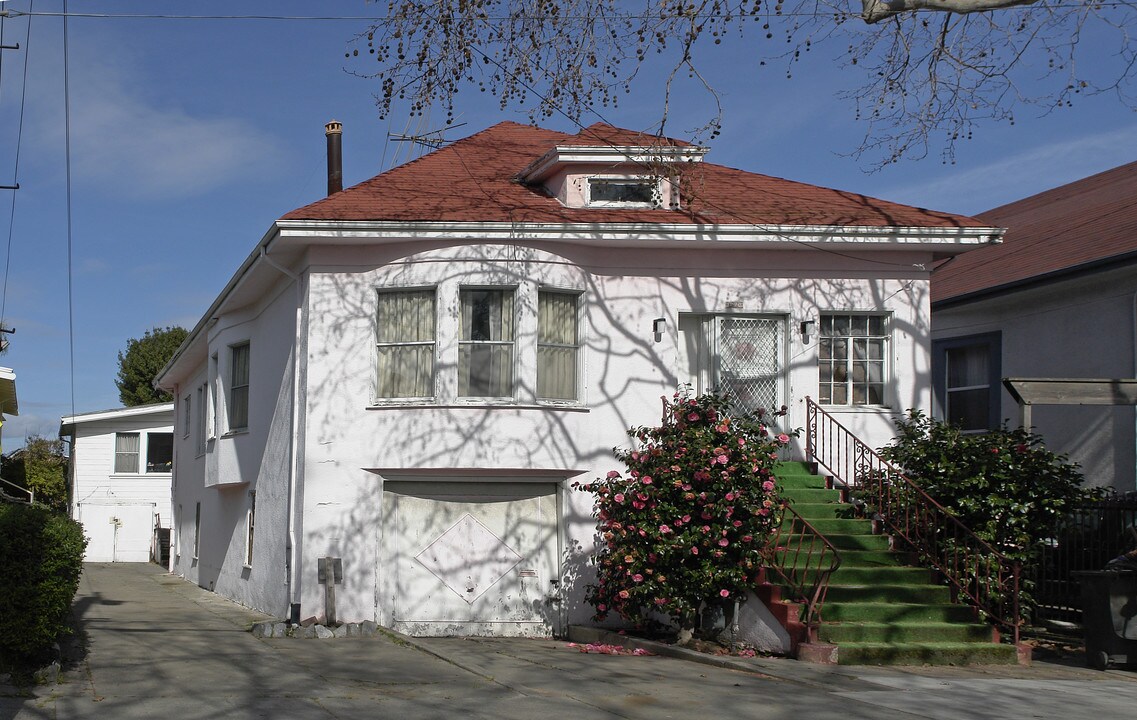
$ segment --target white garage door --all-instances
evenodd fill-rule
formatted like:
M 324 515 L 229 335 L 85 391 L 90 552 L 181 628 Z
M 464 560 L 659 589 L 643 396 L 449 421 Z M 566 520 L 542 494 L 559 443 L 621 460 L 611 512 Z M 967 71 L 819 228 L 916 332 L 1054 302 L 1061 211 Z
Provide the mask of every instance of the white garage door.
M 148 562 L 150 558 L 151 539 L 153 533 L 155 508 L 153 503 L 137 504 L 100 504 L 84 503 L 79 505 L 79 521 L 83 524 L 84 534 L 88 539 L 85 560 L 89 562 Z
M 384 488 L 384 519 L 380 602 L 386 605 L 393 628 L 413 636 L 466 636 L 475 635 L 547 637 L 558 631 L 560 607 L 555 598 L 559 579 L 559 484 L 552 483 L 458 482 L 386 482 Z

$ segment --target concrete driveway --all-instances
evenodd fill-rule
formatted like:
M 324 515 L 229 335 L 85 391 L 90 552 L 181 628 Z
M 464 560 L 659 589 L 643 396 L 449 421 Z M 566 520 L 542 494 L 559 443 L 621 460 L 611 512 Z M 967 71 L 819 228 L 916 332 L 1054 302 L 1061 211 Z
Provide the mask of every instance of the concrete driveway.
M 484 639 L 417 639 L 410 645 L 391 637 L 315 639 L 257 639 L 244 629 L 263 617 L 145 564 L 87 564 L 75 604 L 87 645 L 86 657 L 64 671 L 59 684 L 36 687 L 30 697 L 0 685 L 0 719 L 170 718 L 177 720 L 216 718 L 373 718 L 556 719 L 627 718 L 649 720 L 702 717 L 837 720 L 908 718 L 1129 718 L 1137 705 L 1137 673 L 1036 664 L 1028 668 L 842 668 L 813 666 L 782 659 L 747 660 L 738 669 L 714 667 L 672 657 L 584 654 L 563 641 Z

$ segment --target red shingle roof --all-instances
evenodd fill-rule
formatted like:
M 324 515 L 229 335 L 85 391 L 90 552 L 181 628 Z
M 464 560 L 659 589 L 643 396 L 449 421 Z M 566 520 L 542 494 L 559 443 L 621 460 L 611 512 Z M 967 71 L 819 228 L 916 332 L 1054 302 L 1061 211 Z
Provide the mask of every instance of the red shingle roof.
M 567 208 L 540 189 L 518 183 L 516 175 L 555 146 L 650 145 L 661 142 L 656 137 L 597 123 L 574 136 L 510 122 L 503 122 L 329 197 L 287 213 L 283 220 L 333 220 L 578 223 L 695 223 L 893 227 L 984 227 L 984 223 L 969 217 L 914 208 L 861 195 L 755 174 L 705 162 L 684 164 L 690 190 L 684 210 Z M 689 148 L 689 143 L 667 140 L 669 144 Z
M 1137 161 L 982 213 L 978 217 L 990 225 L 1008 228 L 1002 244 L 974 250 L 956 257 L 932 274 L 932 301 L 940 302 L 1029 280 L 1040 276 L 1072 269 L 1137 251 Z

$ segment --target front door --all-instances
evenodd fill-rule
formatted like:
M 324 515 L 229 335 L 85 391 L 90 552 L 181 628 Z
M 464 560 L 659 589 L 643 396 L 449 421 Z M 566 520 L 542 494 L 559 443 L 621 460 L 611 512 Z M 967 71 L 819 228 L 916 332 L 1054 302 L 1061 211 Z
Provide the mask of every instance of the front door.
M 560 609 L 557 594 L 559 579 L 559 483 L 387 481 L 384 486 L 384 518 L 379 618 L 388 617 L 391 628 L 412 636 L 467 636 L 478 635 L 548 637 L 558 632 Z

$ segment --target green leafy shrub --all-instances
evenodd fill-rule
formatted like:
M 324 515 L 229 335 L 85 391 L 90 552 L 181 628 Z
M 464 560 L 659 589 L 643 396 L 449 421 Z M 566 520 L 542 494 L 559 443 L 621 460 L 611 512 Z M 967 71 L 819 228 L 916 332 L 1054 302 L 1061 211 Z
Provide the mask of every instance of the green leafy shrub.
M 753 584 L 761 563 L 759 554 L 777 518 L 774 471 L 778 449 L 790 440 L 786 434 L 770 435 L 764 414 L 731 417 L 729 397 L 711 392 L 694 398 L 679 392 L 669 401 L 665 399 L 663 417 L 659 427 L 633 427 L 628 434 L 638 442 L 635 450 L 615 449 L 616 457 L 627 466 L 627 474 L 612 470 L 606 478 L 573 487 L 594 494 L 601 548 L 592 559 L 597 569 L 597 583 L 588 586 L 586 600 L 596 609 L 595 620 L 603 620 L 612 612 L 637 625 L 661 614 L 688 634 L 703 603 L 721 603 L 743 598 L 746 589 Z
M 942 504 L 975 533 L 1009 558 L 1021 560 L 1029 567 L 1061 518 L 1078 502 L 1097 493 L 1082 486 L 1082 477 L 1077 465 L 1046 449 L 1040 436 L 1021 429 L 1004 429 L 980 434 L 964 434 L 957 427 L 931 419 L 919 411 L 911 409 L 906 417 L 897 421 L 899 435 L 893 444 L 878 451 L 884 458 L 901 467 L 910 478 L 933 498 Z
M 17 677 L 34 669 L 48 656 L 52 643 L 66 631 L 68 614 L 77 589 L 86 543 L 80 523 L 39 505 L 0 504 L 0 642 L 0 666 L 11 670 Z

